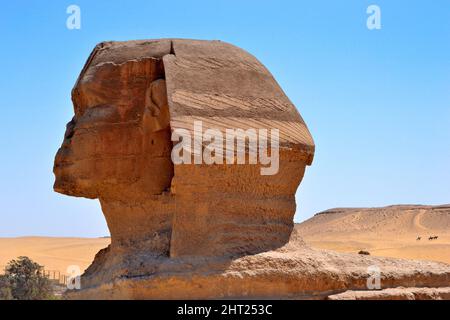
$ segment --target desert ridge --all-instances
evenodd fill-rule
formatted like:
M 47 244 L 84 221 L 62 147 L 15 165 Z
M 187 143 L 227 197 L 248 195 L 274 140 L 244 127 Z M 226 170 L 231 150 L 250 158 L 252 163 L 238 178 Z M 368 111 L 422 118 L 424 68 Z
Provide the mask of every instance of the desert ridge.
M 315 248 L 326 249 L 342 252 L 356 253 L 361 250 L 368 251 L 371 255 L 378 256 L 420 260 L 429 260 L 450 263 L 450 205 L 432 206 L 408 205 L 399 205 L 379 208 L 341 208 L 326 210 L 299 224 L 295 227 L 306 243 Z

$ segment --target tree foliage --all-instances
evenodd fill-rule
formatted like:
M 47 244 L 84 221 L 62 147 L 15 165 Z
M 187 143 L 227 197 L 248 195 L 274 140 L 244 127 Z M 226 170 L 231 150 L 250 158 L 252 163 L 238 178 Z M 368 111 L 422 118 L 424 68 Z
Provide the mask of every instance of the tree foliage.
M 33 261 L 27 257 L 23 256 L 10 261 L 5 269 L 5 274 L 0 277 L 0 299 L 34 300 L 47 299 L 52 298 L 52 286 L 50 281 L 43 273 L 43 267 Z
M 12 300 L 13 298 L 11 290 L 11 288 L 9 280 L 5 275 L 0 275 L 0 300 Z

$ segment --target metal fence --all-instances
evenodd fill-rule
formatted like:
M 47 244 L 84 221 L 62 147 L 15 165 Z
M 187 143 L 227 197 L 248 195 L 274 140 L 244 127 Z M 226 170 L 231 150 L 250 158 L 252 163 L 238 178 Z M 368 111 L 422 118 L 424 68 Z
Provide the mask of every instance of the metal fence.
M 52 281 L 57 282 L 55 283 L 60 284 L 67 285 L 68 276 L 64 274 L 61 274 L 60 271 L 56 270 L 47 270 L 43 269 L 42 272 L 43 275 Z

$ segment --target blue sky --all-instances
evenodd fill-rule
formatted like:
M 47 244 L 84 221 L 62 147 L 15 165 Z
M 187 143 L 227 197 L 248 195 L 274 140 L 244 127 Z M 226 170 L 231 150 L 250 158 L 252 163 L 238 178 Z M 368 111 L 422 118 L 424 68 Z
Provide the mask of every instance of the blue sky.
M 1 63 L 0 174 L 0 236 L 44 235 L 59 236 L 107 236 L 108 231 L 97 201 L 64 196 L 53 192 L 52 158 L 62 141 L 65 125 L 73 115 L 70 91 L 90 51 L 99 41 L 174 37 L 181 38 L 218 39 L 235 44 L 254 54 L 270 70 L 307 122 L 316 144 L 316 156 L 297 193 L 297 210 L 295 221 L 301 221 L 326 208 L 346 206 L 380 206 L 403 203 L 437 204 L 450 203 L 450 0 L 418 1 L 382 1 L 378 0 L 314 1 L 185 1 L 50 1 L 11 1 L 2 4 L 0 12 Z M 81 30 L 67 30 L 66 25 L 66 9 L 71 3 L 81 7 Z M 381 7 L 381 30 L 368 30 L 366 26 L 366 9 L 371 3 Z

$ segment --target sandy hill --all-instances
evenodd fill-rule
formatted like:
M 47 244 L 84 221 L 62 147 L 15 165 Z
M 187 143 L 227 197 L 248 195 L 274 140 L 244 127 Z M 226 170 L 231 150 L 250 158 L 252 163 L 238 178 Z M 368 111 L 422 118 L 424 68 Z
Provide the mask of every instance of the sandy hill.
M 3 272 L 5 266 L 10 260 L 20 256 L 28 256 L 33 260 L 44 266 L 45 270 L 56 270 L 65 273 L 69 265 L 78 265 L 83 272 L 91 263 L 96 253 L 101 249 L 109 245 L 111 239 L 107 238 L 74 238 L 52 237 L 19 237 L 17 238 L 0 238 L 0 272 Z
M 308 220 L 295 226 L 306 243 L 314 247 L 345 252 L 357 252 L 361 250 L 367 250 L 373 255 L 380 256 L 441 261 L 450 264 L 450 205 L 434 206 L 408 205 L 399 205 L 379 208 L 339 208 L 327 210 L 319 213 Z M 438 239 L 429 240 L 429 236 L 438 236 Z M 416 239 L 421 236 L 421 240 Z

